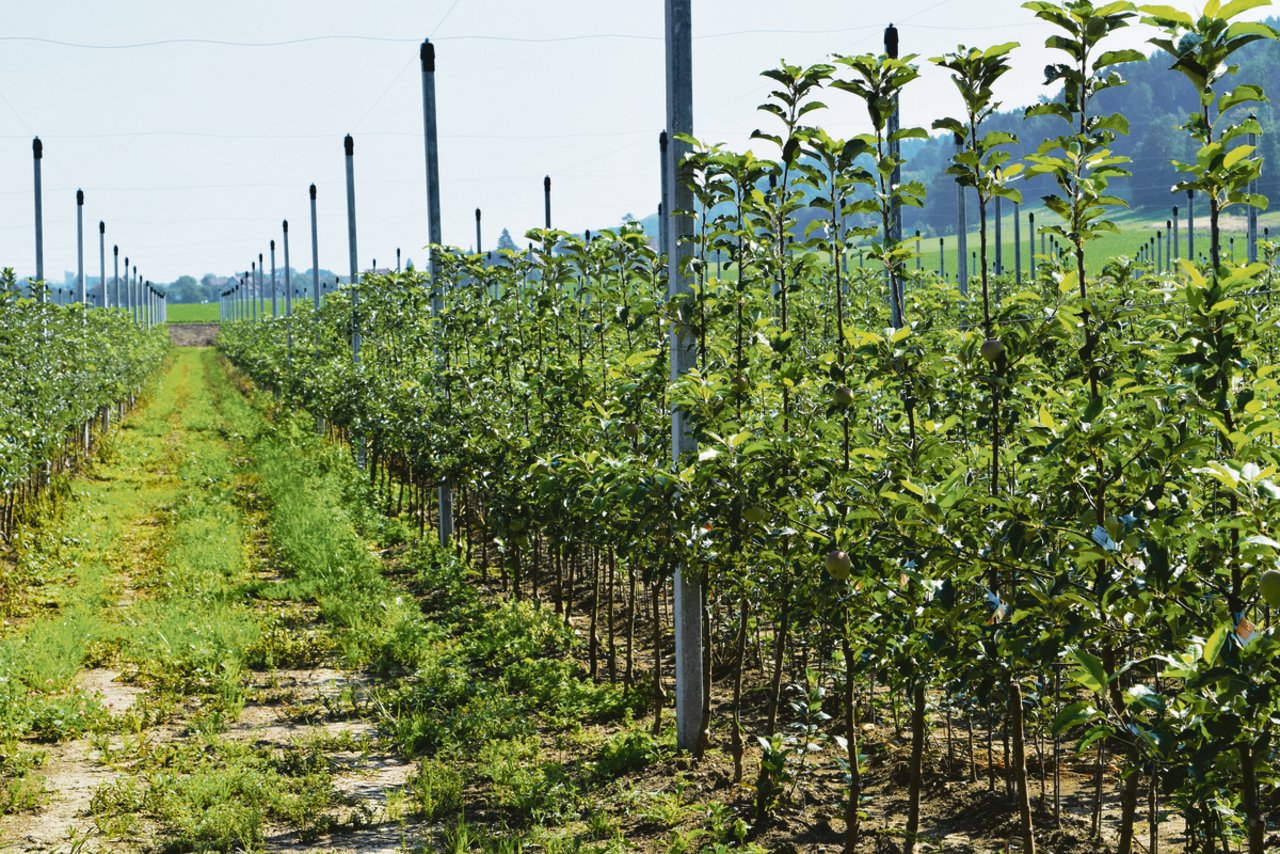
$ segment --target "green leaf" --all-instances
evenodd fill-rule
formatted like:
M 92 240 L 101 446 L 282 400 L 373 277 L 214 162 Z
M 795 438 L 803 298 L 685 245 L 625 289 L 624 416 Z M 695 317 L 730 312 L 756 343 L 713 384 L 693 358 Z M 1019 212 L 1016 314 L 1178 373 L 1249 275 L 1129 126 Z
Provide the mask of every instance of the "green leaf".
M 1082 702 L 1077 702 L 1069 705 L 1062 709 L 1052 722 L 1052 730 L 1055 735 L 1060 735 L 1075 727 L 1093 720 L 1099 716 L 1099 712 L 1097 708 L 1090 704 Z
M 1086 751 L 1100 740 L 1111 736 L 1113 732 L 1110 726 L 1103 725 L 1097 725 L 1089 730 L 1080 740 L 1076 746 L 1077 753 L 1083 753 Z
M 1130 49 L 1123 49 L 1103 52 L 1094 63 L 1095 68 L 1101 68 L 1116 64 L 1139 62 L 1144 62 L 1147 58 L 1141 51 Z
M 1230 628 L 1229 624 L 1224 623 L 1208 638 L 1202 651 L 1202 661 L 1212 666 L 1217 660 L 1226 642 Z
M 1177 23 L 1188 29 L 1192 29 L 1194 25 L 1191 15 L 1171 6 L 1157 5 L 1141 6 L 1140 11 L 1149 16 Z
M 1271 5 L 1271 0 L 1232 0 L 1219 10 L 1216 17 L 1223 20 L 1228 20 L 1242 13 L 1251 9 L 1263 7 Z
M 982 59 L 992 59 L 1004 56 L 1020 46 L 1020 42 L 1013 41 L 995 45 L 985 50 L 982 55 Z
M 1109 680 L 1104 667 L 1099 659 L 1083 649 L 1076 648 L 1071 655 L 1081 665 L 1082 669 L 1073 673 L 1073 678 L 1083 686 L 1099 694 L 1103 692 Z
M 900 480 L 901 485 L 909 491 L 924 499 L 927 495 L 926 491 L 921 487 L 904 478 Z
M 1224 157 L 1222 165 L 1224 169 L 1229 169 L 1241 160 L 1254 152 L 1254 147 L 1250 145 L 1241 145 L 1233 149 Z

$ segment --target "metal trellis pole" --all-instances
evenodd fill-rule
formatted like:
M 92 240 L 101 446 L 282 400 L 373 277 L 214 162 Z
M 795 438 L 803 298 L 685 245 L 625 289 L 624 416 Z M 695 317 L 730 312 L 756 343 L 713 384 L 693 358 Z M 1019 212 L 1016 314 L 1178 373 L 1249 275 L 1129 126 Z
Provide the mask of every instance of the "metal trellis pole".
M 440 278 L 437 248 L 442 242 L 440 201 L 438 132 L 435 85 L 436 58 L 434 44 L 425 39 L 420 48 L 423 93 L 424 149 L 427 199 L 429 255 L 428 267 L 431 283 L 432 314 L 438 318 L 443 312 L 443 283 Z M 441 544 L 446 545 L 451 541 L 454 527 L 451 484 L 443 477 L 438 488 L 438 537 Z M 448 354 L 437 349 L 436 354 L 437 364 L 442 366 Z M 479 212 L 477 208 L 477 245 L 479 241 Z M 549 189 L 550 178 L 546 183 Z M 549 199 L 547 206 L 549 218 Z
M 689 0 L 665 0 L 666 85 L 667 129 L 671 135 L 668 146 L 667 197 L 671 203 L 666 213 L 672 255 L 668 268 L 670 301 L 683 301 L 691 291 L 682 260 L 692 254 L 693 222 L 688 213 L 694 206 L 691 189 L 680 173 L 690 146 L 679 137 L 693 133 L 691 17 Z M 697 752 L 701 743 L 703 681 L 702 579 L 682 564 L 675 569 L 674 590 L 677 748 Z M 671 379 L 675 380 L 696 366 L 696 339 L 690 321 L 680 317 L 670 324 Z M 673 466 L 696 449 L 686 412 L 673 405 L 671 412 Z
M 84 194 L 82 190 L 77 190 L 76 197 L 77 209 L 77 301 L 82 304 L 87 304 L 87 297 L 84 271 L 83 218 Z
M 43 147 L 41 140 L 37 136 L 33 141 L 34 185 L 34 212 L 36 281 L 44 282 L 43 223 L 42 192 L 42 174 L 41 170 Z M 40 302 L 46 301 L 45 289 L 41 289 Z

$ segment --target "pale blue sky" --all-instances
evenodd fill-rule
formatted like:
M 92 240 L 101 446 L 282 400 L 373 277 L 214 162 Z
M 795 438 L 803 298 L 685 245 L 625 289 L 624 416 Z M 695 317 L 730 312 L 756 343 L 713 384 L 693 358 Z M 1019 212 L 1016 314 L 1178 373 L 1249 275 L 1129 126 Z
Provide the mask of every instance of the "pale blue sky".
M 542 175 L 552 175 L 555 225 L 574 231 L 615 225 L 628 211 L 640 217 L 655 210 L 658 193 L 657 135 L 664 122 L 662 0 L 365 0 L 221 0 L 196 4 L 187 0 L 62 0 L 36 3 L 2 0 L 6 14 L 0 45 L 0 262 L 28 275 L 34 269 L 30 137 L 37 132 L 45 142 L 46 272 L 52 280 L 75 268 L 75 188 L 86 191 L 87 270 L 97 271 L 97 221 L 106 219 L 109 237 L 154 281 L 247 268 L 289 218 L 293 266 L 310 266 L 307 185 L 319 185 L 321 266 L 344 271 L 347 254 L 341 137 L 355 135 L 359 248 L 362 265 L 393 263 L 397 245 L 410 257 L 421 257 L 426 235 L 419 42 L 429 34 L 437 44 L 444 240 L 468 247 L 474 243 L 474 208 L 484 209 L 484 248 L 492 248 L 502 226 L 517 236 L 542 221 Z M 982 46 L 1016 39 L 1024 44 L 999 95 L 1009 106 L 1033 102 L 1040 94 L 1047 29 L 1011 0 L 901 0 L 889 4 L 839 0 L 694 0 L 695 135 L 744 147 L 751 130 L 769 120 L 754 109 L 768 88 L 758 73 L 783 58 L 794 63 L 820 62 L 834 52 L 880 50 L 883 27 L 891 20 L 900 27 L 903 50 L 927 57 L 964 43 Z M 904 100 L 905 122 L 924 125 L 959 106 L 946 76 L 928 68 Z M 847 94 L 831 91 L 823 124 L 837 136 L 865 130 L 859 105 Z M 353 35 L 255 48 L 193 42 L 95 50 L 26 40 L 40 38 L 90 45 L 124 45 L 178 39 L 263 43 Z M 1119 43 L 1138 47 L 1149 33 L 1137 26 Z

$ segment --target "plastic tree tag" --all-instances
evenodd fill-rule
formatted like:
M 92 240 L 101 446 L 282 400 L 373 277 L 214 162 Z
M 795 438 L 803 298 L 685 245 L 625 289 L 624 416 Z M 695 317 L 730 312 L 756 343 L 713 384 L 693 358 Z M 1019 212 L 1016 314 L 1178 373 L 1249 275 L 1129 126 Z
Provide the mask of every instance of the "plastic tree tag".
M 1236 634 L 1239 641 L 1242 646 L 1248 646 L 1252 641 L 1256 639 L 1257 633 L 1256 626 L 1249 620 L 1245 617 L 1241 616 L 1236 625 Z

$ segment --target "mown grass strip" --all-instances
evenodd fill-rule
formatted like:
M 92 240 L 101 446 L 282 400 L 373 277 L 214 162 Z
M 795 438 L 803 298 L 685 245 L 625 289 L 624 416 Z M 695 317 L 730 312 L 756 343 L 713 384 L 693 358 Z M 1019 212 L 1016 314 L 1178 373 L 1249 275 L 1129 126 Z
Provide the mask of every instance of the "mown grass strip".
M 0 742 L 5 755 L 12 753 L 17 739 L 28 737 L 49 741 L 75 736 L 104 722 L 99 705 L 72 688 L 72 681 L 87 663 L 96 663 L 120 638 L 121 626 L 110 611 L 129 585 L 136 554 L 148 555 L 163 547 L 167 518 L 162 510 L 179 492 L 180 483 L 174 472 L 174 445 L 166 440 L 178 426 L 188 394 L 188 364 L 174 360 L 148 402 L 125 422 L 90 478 L 77 481 L 57 516 L 27 532 L 19 558 L 21 575 L 41 590 L 46 608 L 0 637 Z
M 241 710 L 249 667 L 263 664 L 264 626 L 270 627 L 271 615 L 253 603 L 258 592 L 271 584 L 257 575 L 265 560 L 254 537 L 261 482 L 252 454 L 267 431 L 265 422 L 231 384 L 210 350 L 187 353 L 195 389 L 183 412 L 183 450 L 177 471 L 186 490 L 173 501 L 167 551 L 145 576 L 147 598 L 133 607 L 129 631 L 120 638 L 120 655 L 136 667 L 138 678 L 150 688 L 149 700 L 184 706 L 188 735 L 179 739 L 137 740 L 131 753 L 116 758 L 125 774 L 96 792 L 91 807 L 98 829 L 111 840 L 150 839 L 163 850 L 258 850 L 272 824 L 293 829 L 309 838 L 334 824 L 330 809 L 338 801 L 327 762 L 318 748 L 296 745 L 277 748 L 239 742 L 223 735 Z
M 240 712 L 248 666 L 257 660 L 265 615 L 253 603 L 262 556 L 254 539 L 257 476 L 243 456 L 264 423 L 232 386 L 210 351 L 179 351 L 171 358 L 149 404 L 127 422 L 107 460 L 77 486 L 61 517 L 38 529 L 24 558 L 41 568 L 51 609 L 0 638 L 0 813 L 38 809 L 42 801 L 39 767 L 45 754 L 28 746 L 31 740 L 54 742 L 91 732 L 96 755 L 122 775 L 96 791 L 90 809 L 99 831 L 119 845 L 146 839 L 167 850 L 248 850 L 260 846 L 268 822 L 305 831 L 332 823 L 325 810 L 337 799 L 329 772 L 314 749 L 264 750 L 220 737 Z M 147 689 L 132 710 L 114 717 L 75 683 L 78 672 L 93 666 L 108 667 Z M 154 732 L 154 723 L 183 722 L 187 730 Z
M 643 698 L 618 686 L 592 682 L 575 658 L 581 641 L 551 610 L 485 595 L 473 570 L 430 539 L 410 542 L 406 528 L 377 514 L 363 478 L 344 449 L 316 435 L 306 415 L 276 411 L 252 451 L 270 512 L 271 543 L 290 574 L 267 595 L 314 602 L 323 620 L 334 626 L 345 664 L 383 675 L 367 701 L 385 736 L 404 756 L 417 759 L 418 771 L 410 786 L 419 817 L 435 824 L 440 843 L 499 847 L 526 841 L 556 847 L 556 837 L 612 835 L 599 799 L 618 775 L 653 762 L 665 747 L 632 721 L 644 706 Z M 567 759 L 551 746 L 568 738 L 581 752 Z M 265 395 L 254 396 L 257 407 L 273 407 Z

